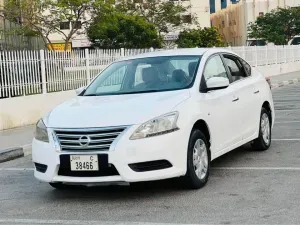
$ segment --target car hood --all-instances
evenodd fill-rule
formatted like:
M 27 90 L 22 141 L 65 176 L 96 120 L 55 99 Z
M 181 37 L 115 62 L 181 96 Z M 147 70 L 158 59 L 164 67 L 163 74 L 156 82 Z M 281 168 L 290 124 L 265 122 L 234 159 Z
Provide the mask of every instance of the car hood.
M 78 96 L 69 100 L 58 106 L 47 115 L 44 119 L 44 121 L 47 127 L 60 128 L 74 128 L 97 127 L 117 126 L 139 124 L 143 123 L 153 118 L 172 111 L 173 108 L 190 97 L 190 93 L 188 89 L 184 90 L 138 94 L 99 96 Z

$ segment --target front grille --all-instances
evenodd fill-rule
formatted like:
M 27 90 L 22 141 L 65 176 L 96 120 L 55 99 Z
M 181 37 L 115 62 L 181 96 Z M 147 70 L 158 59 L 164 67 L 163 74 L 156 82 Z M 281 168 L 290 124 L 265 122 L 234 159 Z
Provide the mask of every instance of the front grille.
M 35 166 L 37 171 L 43 173 L 45 173 L 47 170 L 47 165 L 36 163 L 34 163 Z
M 57 137 L 61 147 L 61 151 L 80 151 L 84 150 L 89 151 L 108 151 L 112 143 L 127 127 L 108 127 L 106 128 L 101 128 L 79 129 L 55 129 L 55 133 Z
M 150 161 L 137 163 L 131 164 L 129 164 L 129 166 L 133 171 L 138 172 L 144 172 L 156 170 L 166 169 L 172 167 L 172 165 L 169 161 L 165 160 L 157 160 L 155 161 Z

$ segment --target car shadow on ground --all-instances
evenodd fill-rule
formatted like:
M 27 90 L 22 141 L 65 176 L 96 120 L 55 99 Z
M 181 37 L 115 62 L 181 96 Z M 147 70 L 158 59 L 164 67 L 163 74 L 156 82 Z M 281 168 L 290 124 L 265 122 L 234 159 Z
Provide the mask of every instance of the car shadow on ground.
M 249 143 L 238 148 L 223 155 L 212 161 L 211 166 L 212 168 L 217 167 L 226 167 L 231 166 L 236 163 L 239 162 L 245 162 L 245 165 L 248 160 L 251 160 L 257 157 L 259 157 L 260 154 L 265 154 L 269 151 L 258 151 L 253 149 Z
M 60 190 L 52 189 L 49 185 L 49 192 L 44 192 L 45 198 L 64 200 L 63 199 L 69 200 L 72 199 L 90 199 L 106 201 L 105 200 L 116 202 L 121 201 L 131 201 L 139 199 L 143 199 L 146 200 L 151 198 L 156 197 L 162 198 L 167 196 L 171 193 L 181 193 L 183 188 L 179 188 L 175 183 L 177 183 L 172 179 L 166 180 L 146 182 L 142 182 L 137 184 L 124 186 L 124 185 L 97 186 L 89 187 L 81 186 L 68 189 L 64 190 Z

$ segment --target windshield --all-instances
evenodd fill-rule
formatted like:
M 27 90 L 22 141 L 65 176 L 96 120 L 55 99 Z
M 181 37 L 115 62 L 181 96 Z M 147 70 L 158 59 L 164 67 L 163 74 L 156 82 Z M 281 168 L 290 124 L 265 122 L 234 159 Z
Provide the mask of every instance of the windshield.
M 201 59 L 201 56 L 163 56 L 159 57 L 141 58 L 117 62 L 112 64 L 97 77 L 86 90 L 83 95 L 86 96 L 110 95 L 125 94 L 130 94 L 163 91 L 167 91 L 184 89 L 192 86 L 199 63 Z

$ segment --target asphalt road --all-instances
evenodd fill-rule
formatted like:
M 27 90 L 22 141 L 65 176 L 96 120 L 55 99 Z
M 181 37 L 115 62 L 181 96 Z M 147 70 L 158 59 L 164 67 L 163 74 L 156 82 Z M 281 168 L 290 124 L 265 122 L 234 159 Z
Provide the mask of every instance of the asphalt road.
M 119 186 L 115 187 L 95 187 L 76 190 L 60 191 L 54 190 L 47 184 L 41 183 L 34 178 L 30 156 L 5 163 L 0 164 L 0 224 L 14 225 L 49 224 L 105 224 L 109 225 L 146 224 L 152 225 L 169 223 L 190 224 L 300 224 L 300 84 L 274 89 L 273 94 L 276 107 L 276 123 L 273 130 L 273 140 L 271 148 L 264 152 L 256 152 L 245 146 L 229 153 L 219 158 L 212 163 L 212 171 L 209 183 L 201 190 L 191 191 L 179 189 L 170 181 L 165 181 L 146 183 L 138 187 Z

